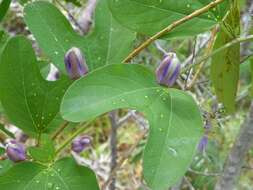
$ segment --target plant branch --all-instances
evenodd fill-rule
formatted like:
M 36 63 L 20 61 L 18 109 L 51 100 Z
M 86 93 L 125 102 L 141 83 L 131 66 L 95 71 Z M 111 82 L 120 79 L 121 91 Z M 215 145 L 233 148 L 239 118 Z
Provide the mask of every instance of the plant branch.
M 64 121 L 64 122 L 52 136 L 51 139 L 54 140 L 55 140 L 62 131 L 68 126 L 69 122 L 68 121 Z
M 115 167 L 116 167 L 117 163 L 117 127 L 118 129 L 117 120 L 117 111 L 112 111 L 114 112 L 110 112 L 109 115 L 111 126 L 110 144 L 111 154 L 111 159 L 110 168 L 112 172 Z M 115 185 L 116 179 L 115 175 L 111 180 L 110 187 L 109 185 L 109 190 L 115 190 Z
M 224 169 L 222 174 L 215 187 L 215 190 L 230 190 L 235 188 L 235 185 L 243 167 L 244 160 L 247 153 L 253 145 L 253 137 L 252 139 L 253 133 L 253 102 L 252 100 L 249 113 L 247 117 L 241 127 L 240 131 L 234 144 L 230 152 L 224 165 Z
M 127 63 L 128 62 L 136 56 L 144 49 L 152 43 L 157 39 L 170 32 L 175 28 L 194 18 L 199 16 L 205 13 L 211 9 L 212 8 L 223 2 L 225 0 L 214 0 L 216 1 L 212 1 L 211 3 L 204 7 L 195 11 L 192 13 L 176 21 L 150 38 L 143 43 L 137 48 L 127 56 L 123 62 Z

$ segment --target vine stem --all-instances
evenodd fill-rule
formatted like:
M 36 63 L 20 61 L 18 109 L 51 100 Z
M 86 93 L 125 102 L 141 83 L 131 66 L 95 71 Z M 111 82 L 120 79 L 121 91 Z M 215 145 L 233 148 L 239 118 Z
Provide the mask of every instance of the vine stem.
M 64 121 L 64 122 L 59 128 L 52 136 L 51 139 L 54 140 L 59 136 L 64 129 L 68 126 L 69 122 L 68 121 Z
M 199 75 L 200 75 L 202 68 L 204 67 L 205 61 L 204 61 L 202 62 L 201 62 L 197 70 L 195 75 L 194 75 L 192 80 L 190 84 L 186 86 L 186 90 L 190 90 L 193 87 L 197 80 Z M 216 28 L 212 30 L 212 32 L 210 40 L 207 46 L 206 53 L 206 55 L 210 54 L 212 49 L 213 44 L 215 39 L 215 36 L 217 32 L 217 29 Z
M 93 120 L 89 121 L 84 124 L 82 124 L 78 127 L 77 131 L 74 132 L 70 137 L 66 139 L 63 143 L 56 151 L 56 155 L 57 155 L 67 146 L 71 143 L 71 141 L 87 129 L 87 127 L 91 124 Z
M 217 182 L 214 189 L 217 190 L 228 190 L 235 189 L 236 183 L 240 175 L 243 168 L 243 166 L 247 154 L 253 145 L 253 137 L 252 139 L 253 131 L 253 101 L 252 101 L 250 106 L 248 115 L 245 119 L 242 125 L 234 143 L 232 148 L 229 153 L 225 162 L 223 172 Z
M 117 158 L 118 154 L 117 147 L 117 131 L 118 127 L 117 122 L 117 111 L 113 111 L 109 113 L 109 117 L 111 125 L 110 145 L 111 153 L 111 161 L 110 166 L 111 171 L 116 167 L 117 163 Z M 115 183 L 116 185 L 116 176 L 114 176 L 111 181 L 109 188 L 109 190 L 115 190 L 116 188 Z
M 204 61 L 207 60 L 218 53 L 230 47 L 239 43 L 245 42 L 248 41 L 253 40 L 253 35 L 248 35 L 250 36 L 242 37 L 238 38 L 226 44 L 220 48 L 219 48 L 215 50 L 211 53 L 201 58 L 198 62 L 193 65 L 189 65 L 189 66 L 184 68 L 182 71 L 182 72 L 186 72 L 187 70 L 200 64 Z
M 170 25 L 157 33 L 144 42 L 132 52 L 125 58 L 123 62 L 127 63 L 128 62 L 136 56 L 143 50 L 157 39 L 170 32 L 175 28 L 180 25 L 181 25 L 190 20 L 205 13 L 216 6 L 226 0 L 216 0 L 214 1 L 213 1 L 204 7 L 195 11 L 192 13 L 174 22 Z

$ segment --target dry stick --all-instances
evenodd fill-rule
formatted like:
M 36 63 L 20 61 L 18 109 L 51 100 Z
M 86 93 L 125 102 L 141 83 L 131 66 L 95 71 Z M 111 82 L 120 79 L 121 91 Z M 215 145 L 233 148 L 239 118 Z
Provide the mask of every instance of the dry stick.
M 115 175 L 117 171 L 122 165 L 129 157 L 133 152 L 136 148 L 140 142 L 145 136 L 146 135 L 146 131 L 141 133 L 136 141 L 130 148 L 121 158 L 111 172 L 109 177 L 106 182 L 102 185 L 101 189 L 104 190 L 108 186 Z
M 199 16 L 208 11 L 212 8 L 226 0 L 215 0 L 206 6 L 202 8 L 195 11 L 189 15 L 186 16 L 181 19 L 176 21 L 170 25 L 153 36 L 147 40 L 143 43 L 137 48 L 127 56 L 123 62 L 127 63 L 128 62 L 141 52 L 144 49 L 152 43 L 157 39 L 170 32 L 175 28 L 178 26 L 183 24 L 191 19 L 192 19 Z
M 111 154 L 111 159 L 110 168 L 112 172 L 115 167 L 116 167 L 117 163 L 117 127 L 118 129 L 117 120 L 117 111 L 113 111 L 109 113 L 109 115 L 111 126 L 110 144 Z M 111 181 L 109 188 L 109 190 L 115 190 L 116 176 L 114 176 Z
M 222 174 L 215 187 L 215 190 L 231 190 L 235 188 L 235 185 L 243 167 L 243 164 L 247 153 L 251 148 L 253 145 L 253 137 L 252 139 L 253 133 L 253 102 L 252 100 L 249 113 L 247 117 L 241 127 L 240 131 L 234 144 L 230 152 L 224 165 L 224 169 Z
M 196 72 L 196 73 L 193 78 L 191 82 L 186 88 L 186 90 L 190 90 L 194 85 L 197 80 L 198 77 L 201 72 L 202 69 L 205 63 L 205 61 L 204 61 L 201 63 L 200 64 L 197 71 Z M 215 36 L 217 32 L 217 29 L 216 28 L 212 30 L 212 33 L 211 38 L 208 44 L 206 54 L 207 55 L 211 53 L 212 46 L 214 42 Z

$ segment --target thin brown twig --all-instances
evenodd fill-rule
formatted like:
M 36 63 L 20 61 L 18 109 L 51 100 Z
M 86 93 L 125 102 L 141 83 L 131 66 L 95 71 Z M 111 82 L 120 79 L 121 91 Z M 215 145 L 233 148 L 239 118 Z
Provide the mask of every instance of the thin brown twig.
M 141 52 L 144 49 L 152 43 L 157 39 L 170 32 L 175 28 L 178 26 L 183 24 L 188 21 L 205 13 L 211 9 L 212 8 L 223 2 L 225 0 L 214 0 L 216 1 L 212 1 L 211 3 L 204 7 L 195 11 L 192 13 L 176 21 L 164 29 L 160 31 L 150 38 L 144 42 L 132 52 L 125 58 L 123 62 L 127 63 L 128 62 Z

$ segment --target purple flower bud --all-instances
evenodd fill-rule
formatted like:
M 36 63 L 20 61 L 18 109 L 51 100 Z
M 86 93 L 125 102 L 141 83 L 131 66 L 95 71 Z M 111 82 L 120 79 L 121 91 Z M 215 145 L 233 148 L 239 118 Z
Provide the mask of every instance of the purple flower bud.
M 91 141 L 92 141 L 91 137 L 87 136 L 81 136 L 79 137 L 78 137 L 72 141 L 72 151 L 77 152 L 75 153 L 79 153 L 88 148 L 91 146 Z
M 73 48 L 69 49 L 65 55 L 65 60 L 64 58 L 65 63 L 65 67 L 70 78 L 73 80 L 79 79 L 81 77 L 87 74 L 88 72 L 88 67 L 80 49 L 75 47 L 71 47 Z
M 156 71 L 157 82 L 162 85 L 168 86 L 169 87 L 173 86 L 177 79 L 180 73 L 181 66 L 177 57 L 175 53 L 168 53 L 164 58 L 160 65 L 158 67 Z
M 201 153 L 202 152 L 206 149 L 208 142 L 208 136 L 204 135 L 201 139 L 198 145 L 198 149 Z
M 9 159 L 13 161 L 13 162 L 17 162 L 24 161 L 26 158 L 26 152 L 25 147 L 24 145 L 20 143 L 15 140 L 12 140 L 7 144 L 6 153 Z

